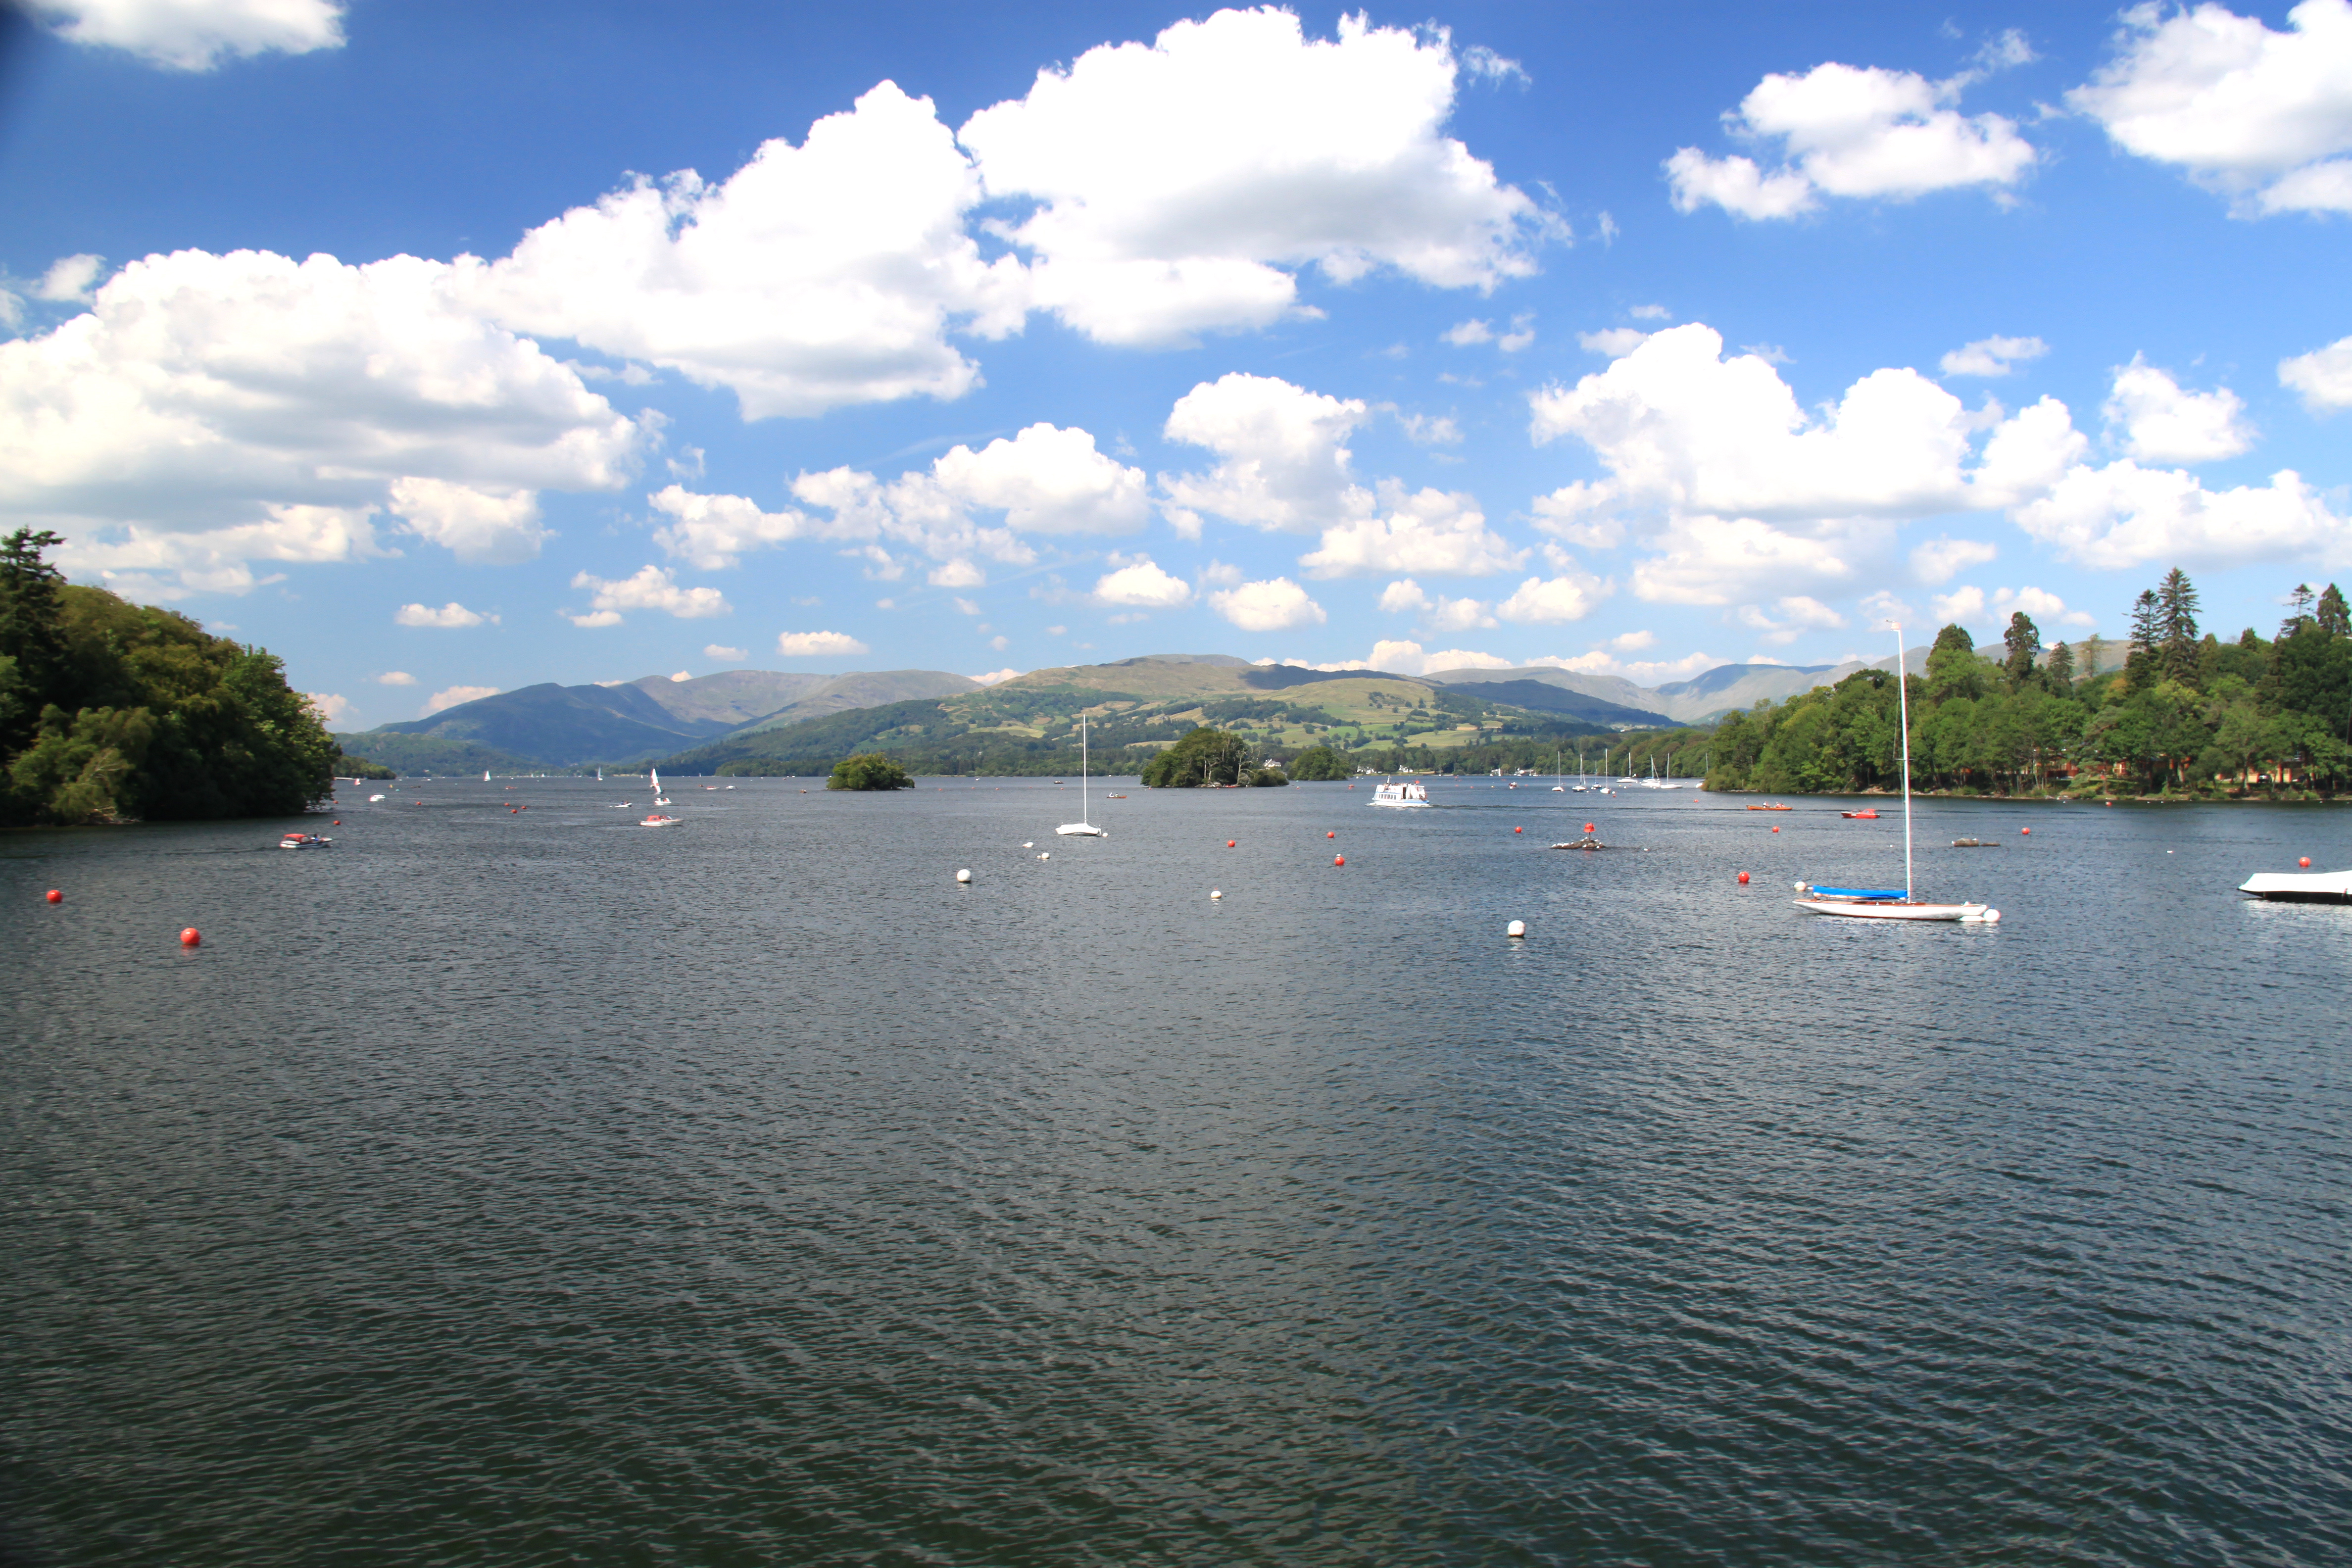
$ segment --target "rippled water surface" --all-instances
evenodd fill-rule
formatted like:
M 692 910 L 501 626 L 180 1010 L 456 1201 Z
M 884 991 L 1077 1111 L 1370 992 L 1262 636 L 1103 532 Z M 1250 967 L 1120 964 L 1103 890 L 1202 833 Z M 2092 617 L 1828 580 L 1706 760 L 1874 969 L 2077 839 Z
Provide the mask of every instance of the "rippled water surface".
M 1998 928 L 1893 927 L 1801 914 L 1789 883 L 1899 881 L 1900 820 L 1850 824 L 1825 800 L 1771 815 L 1686 793 L 1603 798 L 1445 784 L 1430 813 L 1376 813 L 1342 784 L 1095 799 L 1107 841 L 1057 840 L 1077 793 L 1033 780 L 851 797 L 774 780 L 675 794 L 684 827 L 638 830 L 625 784 L 446 781 L 343 804 L 331 851 L 284 854 L 260 824 L 0 837 L 0 1558 L 46 1564 L 1034 1563 L 2339 1563 L 2352 1560 L 2352 1090 L 2345 1068 L 2352 910 L 2245 903 L 2231 889 L 2252 869 L 2352 867 L 2352 811 L 1922 805 L 1920 889 L 2000 906 Z M 1590 819 L 1612 850 L 1554 853 Z

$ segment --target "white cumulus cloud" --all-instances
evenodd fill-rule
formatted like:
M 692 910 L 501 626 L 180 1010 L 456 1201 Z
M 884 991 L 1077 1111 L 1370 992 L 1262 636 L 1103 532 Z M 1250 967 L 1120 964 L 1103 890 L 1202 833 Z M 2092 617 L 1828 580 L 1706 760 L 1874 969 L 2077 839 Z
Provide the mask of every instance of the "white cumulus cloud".
M 132 261 L 98 289 L 91 308 L 38 336 L 0 342 L 0 510 L 25 522 L 56 527 L 74 542 L 59 557 L 68 569 L 120 565 L 108 548 L 147 553 L 190 589 L 253 560 L 353 561 L 379 552 L 367 518 L 408 496 L 413 531 L 491 559 L 518 554 L 537 536 L 536 491 L 607 489 L 623 482 L 640 448 L 642 431 L 535 344 L 480 320 L 452 297 L 448 268 L 406 257 L 354 268 L 321 255 L 299 263 L 269 253 L 184 251 Z M 334 553 L 320 553 L 328 515 L 334 516 Z
M 2009 375 L 2017 363 L 2046 355 L 2050 346 L 2038 337 L 2013 337 L 1995 336 L 1971 342 L 1941 356 L 1939 367 L 1945 374 L 1992 378 Z
M 934 477 L 944 490 L 967 505 L 1003 511 L 1004 525 L 1018 531 L 1043 533 L 1129 533 L 1143 525 L 1149 511 L 1145 476 L 1139 468 L 1125 467 L 1097 449 L 1094 436 L 1083 429 L 1039 423 L 1022 429 L 1013 440 L 997 439 L 977 453 L 961 444 L 935 461 Z
M 394 670 L 382 673 L 373 678 L 376 683 L 387 686 L 405 687 L 416 685 L 416 677 L 406 672 Z
M 572 617 L 577 625 L 617 625 L 620 612 L 654 609 L 679 618 L 705 618 L 732 613 L 721 592 L 711 587 L 685 587 L 677 584 L 669 571 L 648 563 L 625 580 L 606 580 L 583 571 L 573 576 L 572 588 L 591 590 L 593 615 L 613 619 Z
M 1613 590 L 1609 583 L 1586 572 L 1569 572 L 1549 579 L 1529 577 L 1495 609 L 1501 619 L 1524 624 L 1566 624 L 1588 616 Z
M 1097 579 L 1092 595 L 1097 604 L 1155 609 L 1178 608 L 1191 602 L 1192 591 L 1184 581 L 1167 574 L 1148 557 L 1122 564 Z
M 1711 203 L 1749 219 L 1790 218 L 1815 208 L 1822 195 L 1906 199 L 1957 186 L 2013 186 L 2032 168 L 2039 155 L 2011 121 L 1994 113 L 1968 118 L 1950 106 L 1969 79 L 1935 83 L 1915 73 L 1828 62 L 1802 75 L 1768 74 L 1727 120 L 1733 134 L 1760 145 L 1778 144 L 1783 163 L 1769 173 L 1747 155 L 1711 158 L 1695 146 L 1679 149 L 1665 163 L 1674 202 L 1685 213 Z
M 1458 575 L 1479 575 L 1512 569 L 1527 557 L 1488 529 L 1474 498 L 1464 492 L 1444 492 L 1428 488 L 1408 494 L 1401 483 L 1385 480 L 1380 488 L 1378 511 L 1322 531 L 1319 547 L 1300 558 L 1300 564 L 1312 577 L 1326 578 L 1392 572 Z
M 394 481 L 387 493 L 387 510 L 405 521 L 411 532 L 450 550 L 459 560 L 473 563 L 512 563 L 535 557 L 551 532 L 541 525 L 537 492 L 526 489 L 492 489 L 431 478 L 405 477 Z
M 1208 473 L 1159 476 L 1171 514 L 1205 512 L 1261 528 L 1304 531 L 1370 511 L 1374 498 L 1352 478 L 1347 438 L 1370 415 L 1366 403 L 1313 393 L 1279 379 L 1232 372 L 1213 383 L 1200 383 L 1175 404 L 1162 433 L 1170 440 L 1207 447 L 1221 459 Z
M 1640 346 L 1652 334 L 1640 329 L 1630 327 L 1617 327 L 1577 334 L 1579 345 L 1590 353 L 1599 353 L 1612 359 L 1622 357 Z
M 2329 345 L 2281 362 L 2277 369 L 2281 384 L 2299 391 L 2307 408 L 2317 414 L 2352 405 L 2352 335 Z
M 2273 31 L 2260 17 L 2239 16 L 2219 3 L 2168 8 L 2147 3 L 2125 10 L 2123 45 L 2116 58 L 2067 96 L 2070 106 L 2101 122 L 2116 144 L 2133 154 L 2177 166 L 2205 187 L 2229 195 L 2242 216 L 2294 211 L 2352 211 L 2352 5 L 2346 0 L 2304 0 L 2287 12 L 2288 31 Z
M 488 686 L 456 685 L 434 693 L 420 711 L 420 718 L 431 716 L 453 707 L 499 694 L 500 689 Z
M 2137 356 L 2129 365 L 2117 368 L 2104 414 L 2110 426 L 2120 432 L 2122 449 L 2132 458 L 2150 462 L 2200 463 L 2235 457 L 2252 448 L 2253 433 L 2242 423 L 2243 402 L 2226 388 L 2205 394 L 2184 391 L 2169 374 Z
M 1326 622 L 1327 613 L 1300 586 L 1285 576 L 1270 580 L 1245 582 L 1233 588 L 1215 591 L 1207 595 L 1207 604 L 1219 615 L 1244 631 L 1266 632 Z
M 1817 600 L 1804 595 L 1791 595 L 1780 597 L 1769 611 L 1760 605 L 1741 605 L 1735 617 L 1738 624 L 1759 633 L 1766 643 L 1783 646 L 1813 630 L 1843 628 L 1848 624 L 1844 616 Z
M 420 604 L 405 604 L 396 611 L 394 618 L 397 625 L 415 627 L 462 628 L 498 622 L 499 616 L 471 610 L 457 602 L 453 601 L 437 609 Z
M 2156 563 L 2219 566 L 2310 558 L 2332 566 L 2352 561 L 2352 522 L 2332 511 L 2326 499 L 2292 470 L 2280 470 L 2266 486 L 2242 486 L 2214 492 L 2186 470 L 2147 468 L 2126 458 L 2101 468 L 2075 464 L 2048 494 L 2015 509 L 2011 515 L 2024 531 L 2080 563 L 2099 568 L 2122 568 Z
M 31 290 L 35 297 L 49 301 L 89 303 L 99 277 L 103 268 L 103 258 L 93 254 L 79 254 L 58 258 Z
M 862 656 L 871 651 L 867 645 L 848 635 L 831 631 L 788 633 L 780 634 L 777 643 L 777 653 L 787 658 Z
M 572 340 L 612 355 L 676 370 L 698 384 L 732 391 L 746 418 L 814 415 L 832 407 L 922 395 L 954 399 L 978 384 L 978 368 L 946 340 L 951 325 L 991 337 L 1017 329 L 1026 307 L 1027 279 L 1014 258 L 984 262 L 965 226 L 966 211 L 982 198 L 978 175 L 930 105 L 884 81 L 847 110 L 817 120 L 799 147 L 780 137 L 763 143 L 743 167 L 715 186 L 690 171 L 634 184 L 532 229 L 504 259 L 461 258 L 461 283 L 478 309 L 520 331 Z
M 190 71 L 210 70 L 225 57 L 249 56 L 271 51 L 298 54 L 342 46 L 342 5 L 336 0 L 32 0 L 31 8 L 67 39 L 82 45 L 119 48 L 162 67 Z
M 1918 582 L 1930 586 L 1943 583 L 1975 566 L 1988 563 L 1998 557 L 1998 547 L 1989 542 L 1940 536 L 1913 548 L 1909 557 L 1913 574 Z
M 1003 234 L 1030 256 L 1034 300 L 1077 329 L 1107 343 L 1179 343 L 1205 330 L 1266 325 L 1295 309 L 1297 268 L 1312 266 L 1339 283 L 1383 268 L 1439 288 L 1486 287 L 1535 271 L 1534 251 L 1558 226 L 1443 129 L 1452 112 L 1460 62 L 1443 30 L 1375 27 L 1360 16 L 1342 16 L 1335 40 L 1307 39 L 1295 15 L 1270 6 L 1175 23 L 1150 44 L 1103 45 L 1039 74 L 1026 96 L 978 111 L 959 130 L 993 197 L 1026 198 L 1037 205 Z
M 356 704 L 341 695 L 326 693 L 303 693 L 306 701 L 320 716 L 322 722 L 331 726 L 340 724 L 356 710 Z
M 749 658 L 748 649 L 713 644 L 705 646 L 704 654 L 708 658 L 720 663 L 741 663 Z
M 1441 632 L 1456 632 L 1496 626 L 1492 605 L 1472 597 L 1445 598 L 1428 595 L 1410 577 L 1390 584 L 1380 597 L 1379 607 L 1385 613 L 1412 616 L 1421 626 Z

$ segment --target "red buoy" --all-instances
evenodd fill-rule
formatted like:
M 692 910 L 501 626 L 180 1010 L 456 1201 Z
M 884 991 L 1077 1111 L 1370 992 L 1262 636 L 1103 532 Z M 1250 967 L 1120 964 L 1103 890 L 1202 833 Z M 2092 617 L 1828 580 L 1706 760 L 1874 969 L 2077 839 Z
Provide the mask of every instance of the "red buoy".
M 1336 839 L 1336 831 L 1327 831 L 1327 839 Z
M 1775 834 L 1779 833 L 1781 829 L 1777 826 L 1773 826 L 1769 830 Z
M 1594 824 L 1588 822 L 1584 826 L 1584 831 L 1589 834 L 1595 831 Z
M 52 889 L 46 893 L 46 901 L 52 904 L 61 903 L 63 899 L 61 890 Z
M 1515 826 L 1514 830 L 1515 834 L 1520 834 L 1524 831 L 1523 826 Z
M 2030 826 L 2021 828 L 2021 834 L 2030 836 L 2031 830 Z
M 1236 840 L 1228 839 L 1227 848 L 1233 848 L 1236 847 Z
M 340 819 L 333 819 L 331 823 L 332 826 L 341 826 Z
M 1738 873 L 1738 883 L 1744 886 L 1749 883 L 1749 873 L 1743 870 Z
M 1339 856 L 1335 856 L 1334 863 L 1335 867 L 1344 867 L 1345 863 L 1344 854 Z
M 200 945 L 202 940 L 200 931 L 194 926 L 183 929 L 178 939 L 184 947 L 193 948 Z
M 2312 863 L 2307 856 L 2299 859 L 2299 867 L 2307 869 Z M 58 896 L 53 894 L 53 900 Z

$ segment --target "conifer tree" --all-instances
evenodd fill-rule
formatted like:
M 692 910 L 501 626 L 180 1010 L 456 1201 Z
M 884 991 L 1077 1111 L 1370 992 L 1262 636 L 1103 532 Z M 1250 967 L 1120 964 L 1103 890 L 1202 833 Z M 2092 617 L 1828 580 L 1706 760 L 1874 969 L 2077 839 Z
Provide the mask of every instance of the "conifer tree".
M 2289 614 L 2281 623 L 2277 637 L 2283 639 L 2292 637 L 2305 620 L 2312 617 L 2314 600 L 2314 593 L 2307 584 L 2298 584 L 2287 596 Z
M 2160 614 L 2162 664 L 2165 679 L 2193 683 L 2197 672 L 2200 629 L 2196 618 L 2200 601 L 2191 582 L 2178 565 L 2167 574 L 2156 593 Z
M 2348 611 L 2345 597 L 2336 585 L 2331 583 L 2318 598 L 2314 617 L 2319 629 L 2332 637 L 2352 637 L 2352 611 Z
M 2044 686 L 2055 695 L 2065 696 L 2072 693 L 2074 676 L 2074 658 L 2068 645 L 2062 641 L 2052 648 L 2043 665 L 2042 674 Z
M 2004 636 L 2005 649 L 2004 671 L 2011 690 L 2020 689 L 2032 679 L 2042 646 L 2038 627 L 2022 611 L 2013 614 Z
M 2161 666 L 2164 636 L 2162 609 L 2155 591 L 2144 591 L 2133 604 L 2129 620 L 2129 639 L 2125 668 L 2130 689 L 2136 691 L 2156 684 Z

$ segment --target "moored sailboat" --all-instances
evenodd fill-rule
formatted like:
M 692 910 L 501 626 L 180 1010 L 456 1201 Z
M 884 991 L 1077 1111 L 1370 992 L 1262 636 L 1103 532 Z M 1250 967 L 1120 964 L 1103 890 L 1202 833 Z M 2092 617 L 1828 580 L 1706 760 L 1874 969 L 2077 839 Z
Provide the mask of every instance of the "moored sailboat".
M 1058 836 L 1107 837 L 1104 830 L 1091 824 L 1088 788 L 1090 768 L 1087 746 L 1087 717 L 1083 710 L 1080 714 L 1081 727 L 1081 772 L 1082 808 L 1080 820 L 1062 825 L 1055 829 Z
M 1979 902 L 1944 903 L 1916 900 L 1914 895 L 1912 814 L 1909 778 L 1907 695 L 1901 627 L 1895 626 L 1899 654 L 1895 668 L 1898 689 L 1905 826 L 1905 886 L 1898 889 L 1825 887 L 1803 882 L 1796 882 L 1796 907 L 1820 914 L 1868 919 L 1990 924 L 2000 921 L 2000 911 Z

